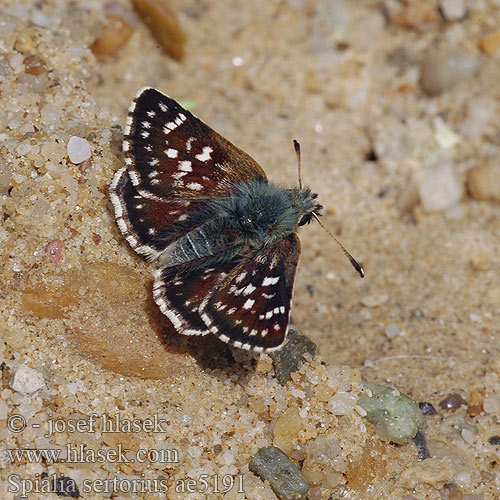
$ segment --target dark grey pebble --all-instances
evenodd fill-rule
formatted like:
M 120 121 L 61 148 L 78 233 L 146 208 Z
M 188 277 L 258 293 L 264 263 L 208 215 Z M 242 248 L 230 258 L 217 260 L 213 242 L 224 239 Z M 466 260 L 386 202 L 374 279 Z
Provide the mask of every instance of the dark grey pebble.
M 267 447 L 259 450 L 249 464 L 249 469 L 263 480 L 269 481 L 271 488 L 280 500 L 301 500 L 305 498 L 309 490 L 309 486 L 308 482 L 297 467 L 282 450 L 276 447 Z
M 427 402 L 419 402 L 418 405 L 423 415 L 428 416 L 436 415 L 437 413 L 436 409 L 434 407 L 431 403 Z
M 496 435 L 491 437 L 488 440 L 489 443 L 496 446 L 496 445 L 500 445 L 500 436 Z
M 290 375 L 297 370 L 305 359 L 303 354 L 308 353 L 314 356 L 316 352 L 316 344 L 308 338 L 295 330 L 291 329 L 288 336 L 288 341 L 280 350 L 269 353 L 273 361 L 273 365 L 278 382 L 283 385 L 290 379 Z
M 454 393 L 449 395 L 445 398 L 439 403 L 439 407 L 447 411 L 454 411 L 462 406 L 468 403 L 458 394 Z
M 418 458 L 419 460 L 423 460 L 430 457 L 430 454 L 428 450 L 424 434 L 423 434 L 422 430 L 419 429 L 413 439 L 418 451 Z

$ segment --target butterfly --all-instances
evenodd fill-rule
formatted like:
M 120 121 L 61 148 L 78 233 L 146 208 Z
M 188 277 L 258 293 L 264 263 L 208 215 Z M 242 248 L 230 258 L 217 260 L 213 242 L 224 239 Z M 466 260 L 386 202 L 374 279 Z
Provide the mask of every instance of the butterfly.
M 159 264 L 154 276 L 153 294 L 155 302 L 170 321 L 177 332 L 187 335 L 215 334 L 223 341 L 239 348 L 256 351 L 270 351 L 281 348 L 287 336 L 294 280 L 300 253 L 300 243 L 296 233 L 297 229 L 319 215 L 322 207 L 317 201 L 317 195 L 307 188 L 286 189 L 270 183 L 258 163 L 171 98 L 151 87 L 140 89 L 130 107 L 124 132 L 123 149 L 125 166 L 117 171 L 110 186 L 110 195 L 118 227 L 134 251 Z

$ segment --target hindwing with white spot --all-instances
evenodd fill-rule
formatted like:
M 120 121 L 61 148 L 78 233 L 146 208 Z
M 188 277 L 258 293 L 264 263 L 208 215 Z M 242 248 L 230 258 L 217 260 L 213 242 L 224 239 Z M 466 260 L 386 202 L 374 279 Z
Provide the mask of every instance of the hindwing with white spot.
M 208 296 L 200 306 L 201 317 L 210 332 L 216 335 L 222 340 L 240 348 L 258 351 L 271 351 L 279 348 L 285 340 L 288 330 L 294 279 L 300 253 L 300 243 L 296 234 L 292 234 L 239 264 L 220 284 L 216 292 Z
M 234 267 L 234 262 L 217 268 L 209 268 L 194 272 L 192 263 L 179 265 L 160 269 L 155 272 L 155 279 L 153 287 L 153 296 L 160 309 L 168 318 L 178 333 L 186 335 L 205 335 L 210 333 L 206 325 L 201 319 L 199 311 L 202 302 L 213 293 L 218 285 Z M 195 265 L 203 267 L 204 259 L 200 259 Z

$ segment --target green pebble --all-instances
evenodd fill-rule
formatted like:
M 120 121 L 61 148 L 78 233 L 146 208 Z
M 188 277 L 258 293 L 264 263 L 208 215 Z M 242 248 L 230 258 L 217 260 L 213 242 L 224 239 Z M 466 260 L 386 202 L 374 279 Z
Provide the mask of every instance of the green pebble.
M 415 401 L 406 395 L 401 393 L 395 389 L 385 386 L 379 384 L 366 382 L 363 385 L 366 392 L 359 398 L 358 403 L 367 413 L 366 417 L 368 421 L 374 425 L 380 438 L 386 441 L 390 441 L 401 444 L 406 443 L 409 439 L 414 437 L 419 429 L 423 428 L 425 422 L 425 418 Z
M 249 464 L 249 469 L 263 480 L 267 480 L 270 484 L 271 488 L 280 500 L 301 500 L 305 498 L 309 490 L 309 485 L 302 473 L 283 451 L 276 447 L 267 447 L 259 450 Z

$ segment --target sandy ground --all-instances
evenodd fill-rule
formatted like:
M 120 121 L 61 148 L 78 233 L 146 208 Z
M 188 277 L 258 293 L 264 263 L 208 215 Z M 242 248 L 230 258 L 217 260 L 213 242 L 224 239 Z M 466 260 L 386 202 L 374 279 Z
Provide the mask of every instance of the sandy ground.
M 271 428 L 286 408 L 309 409 L 311 417 L 292 441 L 306 455 L 309 440 L 317 438 L 316 423 L 343 443 L 336 481 L 315 483 L 308 498 L 483 499 L 500 499 L 499 446 L 500 425 L 499 284 L 500 213 L 498 112 L 500 47 L 500 4 L 494 0 L 477 2 L 438 2 L 295 0 L 287 2 L 176 1 L 172 3 L 187 39 L 185 59 L 179 64 L 163 54 L 145 26 L 136 18 L 131 38 L 114 58 L 98 62 L 89 48 L 103 24 L 104 2 L 5 2 L 0 28 L 0 160 L 2 296 L 3 373 L 0 412 L 2 439 L 8 448 L 44 447 L 37 433 L 15 435 L 6 428 L 7 416 L 20 413 L 30 421 L 47 421 L 46 406 L 62 418 L 116 412 L 140 418 L 161 412 L 172 420 L 171 445 L 183 450 L 182 463 L 169 468 L 101 465 L 77 469 L 62 465 L 1 463 L 4 486 L 10 474 L 33 477 L 43 472 L 62 473 L 77 480 L 121 474 L 132 477 L 144 471 L 180 478 L 203 473 L 242 475 L 249 481 L 246 493 L 148 493 L 137 498 L 183 498 L 272 499 L 274 494 L 247 470 L 248 459 L 260 447 L 274 443 Z M 275 383 L 268 356 L 259 361 L 232 351 L 216 341 L 198 342 L 175 337 L 157 342 L 165 325 L 150 298 L 149 265 L 133 254 L 115 226 L 106 191 L 115 170 L 121 166 L 120 135 L 130 100 L 142 85 L 152 85 L 183 102 L 191 102 L 197 115 L 260 162 L 270 179 L 287 186 L 296 185 L 297 171 L 292 138 L 302 144 L 303 182 L 317 192 L 325 208 L 323 221 L 363 265 L 367 276 L 361 281 L 331 238 L 315 223 L 300 229 L 302 253 L 295 290 L 293 324 L 316 343 L 327 368 L 314 360 L 286 390 Z M 372 444 L 373 429 L 353 409 L 342 417 L 302 397 L 315 372 L 336 391 L 359 392 L 359 377 L 393 386 L 420 402 L 431 402 L 439 413 L 429 418 L 426 433 L 434 463 L 421 473 L 413 445 Z M 44 375 L 44 385 L 34 397 L 12 387 L 11 375 L 24 363 Z M 65 146 L 72 135 L 88 139 L 93 159 L 87 167 L 70 163 Z M 491 169 L 485 184 L 494 194 L 469 196 L 466 180 L 476 166 Z M 366 460 L 367 443 L 382 447 L 383 468 Z M 454 392 L 464 399 L 460 408 L 444 409 L 438 404 Z M 44 71 L 27 74 L 27 55 L 40 56 Z M 158 445 L 157 441 L 123 433 L 133 447 Z M 366 481 L 355 482 L 356 468 L 374 470 Z M 223 359 L 235 357 L 238 363 L 209 360 L 215 347 Z M 49 250 L 48 242 L 62 243 L 62 259 Z M 131 15 L 131 7 L 121 0 L 111 7 Z M 266 412 L 252 400 L 267 392 Z M 87 446 L 100 447 L 102 437 L 93 435 Z M 62 447 L 69 442 L 67 433 L 54 443 Z M 45 492 L 28 498 L 59 498 Z M 131 349 L 116 347 L 130 341 Z

